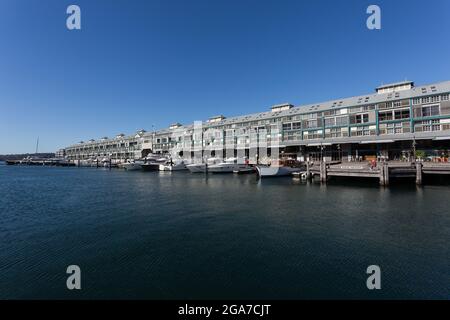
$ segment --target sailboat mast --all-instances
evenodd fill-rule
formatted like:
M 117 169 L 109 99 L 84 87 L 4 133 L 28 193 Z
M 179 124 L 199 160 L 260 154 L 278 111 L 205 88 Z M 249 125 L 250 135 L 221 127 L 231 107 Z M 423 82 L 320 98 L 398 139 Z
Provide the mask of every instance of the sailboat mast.
M 35 153 L 37 154 L 38 153 L 39 143 L 39 138 L 38 136 L 36 145 L 36 149 Z

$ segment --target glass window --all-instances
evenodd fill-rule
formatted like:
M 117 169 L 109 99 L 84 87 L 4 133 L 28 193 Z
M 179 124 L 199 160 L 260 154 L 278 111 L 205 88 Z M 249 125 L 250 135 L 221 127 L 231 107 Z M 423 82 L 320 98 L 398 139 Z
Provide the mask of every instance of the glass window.
M 395 119 L 407 119 L 411 116 L 410 115 L 409 109 L 406 109 L 402 110 L 396 110 L 395 113 Z
M 382 121 L 393 120 L 392 113 L 391 111 L 387 112 L 380 112 L 379 115 L 379 121 Z
M 430 106 L 422 107 L 422 115 L 423 117 L 434 116 L 439 115 L 439 105 L 432 105 L 434 106 Z
M 317 120 L 309 120 L 308 123 L 308 128 L 314 128 L 318 126 L 318 124 Z
M 335 118 L 326 118 L 325 121 L 325 126 L 334 126 L 335 124 Z
M 435 96 L 433 96 L 430 98 L 431 102 L 439 102 L 440 101 L 440 97 L 437 95 Z
M 340 126 L 345 125 L 349 124 L 348 123 L 348 117 L 344 116 L 345 117 L 337 117 L 336 120 L 336 125 Z
M 367 114 L 358 114 L 360 115 L 356 115 L 356 123 L 367 123 L 369 120 L 369 115 Z

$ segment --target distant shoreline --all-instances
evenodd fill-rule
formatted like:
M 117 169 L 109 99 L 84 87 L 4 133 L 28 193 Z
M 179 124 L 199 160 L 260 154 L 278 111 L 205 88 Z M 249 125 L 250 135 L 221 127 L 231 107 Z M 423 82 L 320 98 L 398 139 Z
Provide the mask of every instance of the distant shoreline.
M 25 154 L 10 154 L 0 155 L 0 161 L 13 160 L 21 160 L 27 157 L 49 158 L 52 158 L 56 155 L 53 153 L 27 153 Z

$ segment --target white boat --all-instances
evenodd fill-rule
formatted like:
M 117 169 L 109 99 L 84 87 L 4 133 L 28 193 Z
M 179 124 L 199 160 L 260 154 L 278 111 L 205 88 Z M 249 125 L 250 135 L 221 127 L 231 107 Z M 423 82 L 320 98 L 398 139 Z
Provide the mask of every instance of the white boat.
M 109 167 L 111 163 L 111 159 L 109 159 L 105 157 L 105 159 L 104 157 L 101 161 L 101 165 L 104 167 Z
M 175 163 L 170 161 L 170 162 L 164 164 L 160 164 L 159 166 L 159 170 L 162 171 L 176 171 L 187 170 L 186 163 L 185 165 L 184 161 L 179 162 L 175 162 Z
M 303 171 L 305 169 L 300 168 L 285 166 L 256 166 L 257 172 L 259 177 L 266 177 L 285 176 L 292 175 L 292 173 L 297 172 Z
M 237 159 L 235 158 L 229 158 L 231 159 L 227 159 L 223 162 L 216 164 L 208 166 L 208 172 L 215 173 L 231 173 L 235 171 L 244 170 L 249 168 L 249 165 L 236 163 Z
M 218 158 L 210 158 L 206 160 L 206 162 L 201 163 L 197 163 L 189 164 L 186 166 L 188 170 L 192 173 L 205 173 L 206 171 L 207 166 L 213 165 L 221 162 L 222 161 Z
M 192 173 L 202 173 L 206 172 L 206 164 L 204 163 L 198 163 L 200 164 L 193 163 L 195 164 L 191 164 L 187 165 L 187 169 Z
M 143 170 L 146 171 L 159 171 L 160 166 L 161 164 L 165 164 L 168 160 L 168 158 L 167 157 L 163 157 L 160 155 L 154 154 L 150 154 L 144 159 L 144 163 L 141 165 Z
M 126 170 L 131 171 L 141 170 L 143 162 L 141 161 L 132 160 L 125 163 L 120 164 L 120 167 Z

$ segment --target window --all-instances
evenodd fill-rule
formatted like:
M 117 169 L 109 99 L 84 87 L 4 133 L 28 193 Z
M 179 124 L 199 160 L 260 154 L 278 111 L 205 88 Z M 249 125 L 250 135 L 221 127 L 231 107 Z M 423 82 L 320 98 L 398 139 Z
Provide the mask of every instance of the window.
M 376 127 L 374 126 L 360 126 L 358 127 L 352 127 L 350 128 L 351 134 L 351 136 L 365 136 L 376 135 Z
M 369 118 L 368 114 L 359 114 L 361 115 L 356 115 L 356 123 L 365 123 L 369 122 Z
M 415 129 L 416 132 L 423 132 L 440 131 L 441 129 L 440 120 L 436 119 L 437 120 L 433 120 L 421 121 L 416 124 Z
M 348 136 L 348 132 L 347 128 L 332 128 L 330 129 L 326 129 L 325 132 L 325 138 L 333 138 L 344 137 Z
M 294 141 L 301 140 L 301 132 L 294 132 L 290 131 L 292 132 L 288 132 L 284 134 L 283 135 L 283 140 L 286 141 Z
M 441 96 L 442 101 L 448 101 L 449 99 L 449 94 L 445 94 Z
M 396 110 L 394 116 L 395 119 L 408 119 L 410 117 L 410 113 L 408 109 L 403 109 L 405 110 Z
M 429 103 L 430 101 L 430 97 L 423 97 L 422 99 L 422 103 Z
M 394 103 L 394 107 L 401 107 L 401 101 L 397 101 L 395 102 Z
M 390 123 L 380 124 L 379 129 L 381 135 L 388 134 L 394 134 L 409 133 L 410 131 L 410 123 L 408 122 L 399 122 L 397 123 Z
M 295 130 L 301 129 L 301 122 L 296 122 L 292 123 L 292 129 Z
M 434 116 L 439 115 L 439 105 L 431 105 L 433 106 L 428 106 L 422 107 L 422 117 Z
M 292 128 L 292 124 L 290 123 L 285 123 L 287 124 L 283 124 L 283 130 L 291 130 Z
M 339 126 L 343 126 L 348 124 L 348 117 L 346 116 L 342 116 L 344 117 L 336 117 L 336 125 Z
M 335 118 L 325 118 L 324 123 L 325 121 L 325 126 L 334 126 L 335 124 Z
M 318 125 L 318 121 L 316 120 L 309 120 L 307 123 L 308 128 L 316 128 Z
M 391 111 L 387 111 L 389 112 L 380 112 L 379 115 L 379 121 L 382 121 L 393 120 L 393 116 Z
M 421 99 L 419 98 L 414 98 L 413 101 L 413 105 L 416 105 L 421 103 Z
M 430 97 L 431 102 L 439 102 L 440 100 L 440 96 L 437 95 L 435 96 Z
M 304 132 L 304 139 L 307 140 L 318 139 L 322 138 L 322 130 L 317 130 L 307 132 L 309 131 Z
M 361 123 L 357 121 L 361 121 L 361 115 L 350 115 L 350 124 L 352 124 Z

